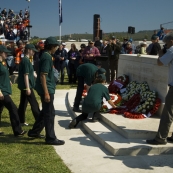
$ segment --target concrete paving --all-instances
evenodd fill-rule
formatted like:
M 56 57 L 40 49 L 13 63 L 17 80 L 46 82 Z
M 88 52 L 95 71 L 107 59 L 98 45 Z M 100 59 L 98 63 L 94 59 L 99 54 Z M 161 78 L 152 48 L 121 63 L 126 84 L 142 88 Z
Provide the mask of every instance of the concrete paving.
M 57 90 L 55 96 L 55 101 L 54 103 L 56 111 L 55 124 L 55 128 L 56 134 L 59 139 L 63 139 L 66 142 L 64 146 L 54 146 L 57 153 L 73 173 L 160 173 L 164 172 L 165 173 L 172 172 L 173 168 L 173 162 L 172 155 L 166 155 L 156 156 L 152 155 L 148 156 L 114 156 L 109 153 L 106 149 L 92 138 L 83 128 L 80 123 L 79 128 L 73 130 L 68 129 L 68 125 L 72 118 L 67 109 L 67 96 L 68 90 Z

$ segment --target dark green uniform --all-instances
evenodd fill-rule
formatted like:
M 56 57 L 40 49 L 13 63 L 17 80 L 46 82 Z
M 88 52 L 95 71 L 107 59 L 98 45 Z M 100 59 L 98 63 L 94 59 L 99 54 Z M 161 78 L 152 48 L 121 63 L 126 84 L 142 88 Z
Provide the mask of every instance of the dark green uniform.
M 10 96 L 12 93 L 10 81 L 9 77 L 9 73 L 7 67 L 2 64 L 2 62 L 0 62 L 0 88 L 2 93 L 4 97 L 4 99 L 2 100 L 0 100 L 0 107 L 2 108 L 4 106 L 8 109 L 10 117 L 11 124 L 14 135 L 17 136 L 23 133 L 24 135 L 24 130 L 23 132 L 20 123 L 18 114 L 18 110 L 16 106 Z
M 27 89 L 26 88 L 24 80 L 24 74 L 28 74 L 29 82 L 29 86 L 30 88 L 34 88 L 35 86 L 35 82 L 33 73 L 34 73 L 33 67 L 30 61 L 27 57 L 24 57 L 19 65 L 19 69 L 18 84 L 18 88 L 21 90 Z
M 2 93 L 4 96 L 9 95 L 13 94 L 12 93 L 10 81 L 9 77 L 9 73 L 7 67 L 2 64 L 2 62 L 0 62 L 0 89 Z
M 43 73 L 47 74 L 46 77 L 46 82 L 49 94 L 55 94 L 55 86 L 56 86 L 54 78 L 53 68 L 53 64 L 52 57 L 49 53 L 45 52 L 44 52 L 41 57 L 40 59 L 39 68 L 37 76 L 38 76 L 36 81 L 36 85 L 35 88 L 38 93 L 38 94 L 43 95 L 44 93 L 42 85 L 40 79 L 40 74 Z
M 82 112 L 87 113 L 92 113 L 97 111 L 100 110 L 102 104 L 103 98 L 104 97 L 107 101 L 110 100 L 109 92 L 107 86 L 106 88 L 103 84 L 97 83 L 99 84 L 94 84 L 89 90 L 88 94 L 84 100 L 82 107 Z
M 19 70 L 18 83 L 18 87 L 21 91 L 20 98 L 20 103 L 18 109 L 19 118 L 21 123 L 25 123 L 25 115 L 27 104 L 29 101 L 31 108 L 31 109 L 35 119 L 36 120 L 40 113 L 40 111 L 39 106 L 37 101 L 33 90 L 35 86 L 34 71 L 33 67 L 29 59 L 25 56 L 22 60 L 19 65 Z M 24 75 L 26 74 L 28 75 L 29 83 L 29 87 L 31 91 L 31 94 L 29 95 L 26 94 L 26 87 L 24 79 Z
M 89 87 L 95 78 L 95 75 L 98 69 L 98 67 L 93 64 L 89 63 L 87 63 L 85 64 L 80 65 L 77 69 L 77 73 L 76 71 L 77 76 L 80 76 L 84 78 L 85 83 L 86 83 Z

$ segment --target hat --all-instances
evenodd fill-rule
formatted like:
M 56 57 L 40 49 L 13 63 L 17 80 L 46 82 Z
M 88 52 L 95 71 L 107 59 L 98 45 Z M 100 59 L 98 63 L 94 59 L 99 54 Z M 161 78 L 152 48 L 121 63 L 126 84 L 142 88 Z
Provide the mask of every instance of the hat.
M 95 43 L 92 41 L 87 42 L 90 44 L 91 44 Z
M 115 36 L 112 36 L 112 40 L 115 40 L 116 39 Z
M 158 39 L 158 36 L 154 35 L 151 37 L 151 40 L 155 40 Z
M 66 46 L 66 43 L 63 42 L 62 45 L 65 46 Z
M 33 44 L 26 44 L 25 48 L 28 49 L 35 51 L 33 52 L 38 52 L 38 51 Z
M 85 44 L 81 44 L 80 46 L 81 48 L 85 48 L 87 46 Z
M 106 70 L 103 68 L 99 68 L 97 71 L 98 75 L 106 73 Z
M 5 46 L 1 45 L 0 46 L 0 52 L 10 53 L 12 52 L 8 50 Z
M 104 74 L 100 74 L 96 77 L 99 79 L 103 79 L 102 80 L 106 81 L 106 76 Z
M 48 37 L 45 42 L 46 45 L 59 45 L 59 42 L 57 41 L 55 37 Z

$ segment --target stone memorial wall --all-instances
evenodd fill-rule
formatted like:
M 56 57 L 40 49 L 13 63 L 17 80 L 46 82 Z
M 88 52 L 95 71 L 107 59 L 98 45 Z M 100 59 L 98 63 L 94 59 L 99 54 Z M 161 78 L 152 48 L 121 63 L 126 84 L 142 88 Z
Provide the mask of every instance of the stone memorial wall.
M 138 56 L 135 54 L 131 55 L 127 54 L 125 55 L 120 55 L 118 69 L 118 76 L 125 74 L 129 76 L 130 77 L 130 81 L 134 81 L 141 82 L 146 81 L 148 84 L 151 90 L 154 90 L 158 92 L 159 97 L 162 101 L 163 103 L 161 107 L 162 110 L 164 102 L 168 89 L 168 67 L 166 66 L 158 66 L 157 64 L 157 60 L 158 56 L 144 55 Z M 160 109 L 159 114 L 160 116 L 161 111 Z

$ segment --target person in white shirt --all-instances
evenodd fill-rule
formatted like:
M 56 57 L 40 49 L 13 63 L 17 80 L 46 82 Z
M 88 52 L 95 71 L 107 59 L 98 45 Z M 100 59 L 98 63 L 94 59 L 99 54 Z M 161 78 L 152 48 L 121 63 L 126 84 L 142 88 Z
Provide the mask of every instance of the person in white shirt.
M 154 145 L 163 145 L 167 144 L 167 142 L 173 143 L 173 133 L 171 137 L 168 137 L 168 135 L 171 125 L 173 121 L 173 33 L 169 33 L 164 37 L 163 41 L 166 45 L 166 50 L 162 49 L 159 53 L 159 57 L 157 61 L 158 65 L 159 66 L 168 65 L 168 83 L 169 89 L 165 99 L 165 104 L 162 113 L 158 131 L 156 136 L 154 139 L 145 141 L 149 144 Z

